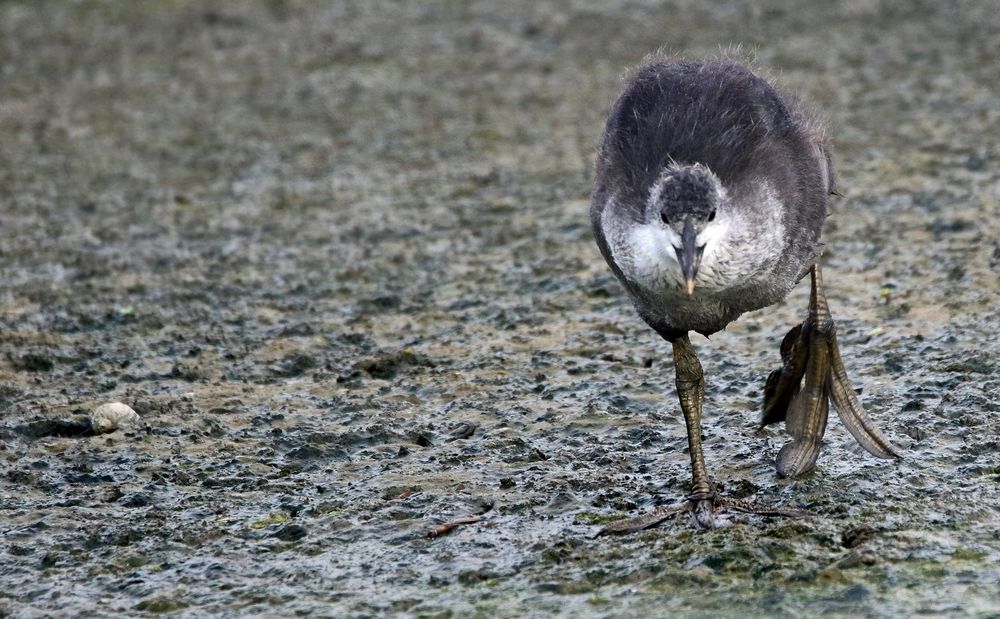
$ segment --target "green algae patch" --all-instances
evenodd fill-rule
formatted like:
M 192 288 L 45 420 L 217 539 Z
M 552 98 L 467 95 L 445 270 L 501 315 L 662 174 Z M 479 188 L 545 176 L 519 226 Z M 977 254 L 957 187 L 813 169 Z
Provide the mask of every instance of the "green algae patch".
M 972 549 L 966 548 L 957 548 L 952 553 L 950 558 L 954 561 L 961 561 L 980 562 L 986 559 L 986 553 Z
M 249 528 L 257 530 L 275 525 L 282 525 L 288 521 L 288 516 L 282 513 L 276 513 L 264 518 L 256 521 L 249 524 Z

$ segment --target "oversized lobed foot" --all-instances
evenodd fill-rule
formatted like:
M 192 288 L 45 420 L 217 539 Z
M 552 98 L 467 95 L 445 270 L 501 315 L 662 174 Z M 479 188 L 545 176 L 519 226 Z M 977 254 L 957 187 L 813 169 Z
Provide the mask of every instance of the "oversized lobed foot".
M 715 493 L 707 495 L 692 495 L 682 502 L 658 508 L 644 515 L 614 522 L 602 528 L 596 536 L 633 533 L 658 526 L 671 517 L 688 512 L 691 525 L 698 528 L 711 530 L 724 527 L 729 522 L 718 512 L 728 509 L 748 513 L 771 516 L 800 517 L 807 515 L 804 511 L 790 508 L 763 506 L 749 501 L 722 497 Z
M 781 477 L 795 477 L 805 474 L 815 466 L 826 427 L 830 402 L 835 407 L 842 422 L 862 447 L 876 457 L 889 459 L 902 457 L 891 443 L 867 416 L 852 388 L 843 365 L 836 337 L 836 330 L 824 295 L 820 268 L 817 264 L 812 270 L 812 285 L 808 320 L 788 331 L 781 345 L 782 368 L 771 373 L 765 387 L 764 406 L 761 426 L 785 420 L 786 429 L 793 439 L 779 451 L 776 462 L 777 472 Z

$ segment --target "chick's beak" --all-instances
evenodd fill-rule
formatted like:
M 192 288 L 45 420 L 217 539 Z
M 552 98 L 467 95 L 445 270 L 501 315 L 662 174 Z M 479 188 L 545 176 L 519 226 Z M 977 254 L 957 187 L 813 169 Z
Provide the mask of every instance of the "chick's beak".
M 690 219 L 686 219 L 683 227 L 681 236 L 682 246 L 675 249 L 685 281 L 686 286 L 686 290 L 689 295 L 693 294 L 695 286 L 695 281 L 703 252 L 705 246 L 699 247 L 696 246 L 696 233 L 693 225 Z

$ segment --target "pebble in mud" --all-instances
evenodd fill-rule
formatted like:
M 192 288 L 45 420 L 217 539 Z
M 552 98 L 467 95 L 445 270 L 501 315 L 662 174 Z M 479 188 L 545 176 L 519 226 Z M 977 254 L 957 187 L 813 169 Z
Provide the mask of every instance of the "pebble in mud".
M 90 419 L 91 428 L 95 434 L 104 434 L 113 432 L 121 428 L 138 425 L 140 421 L 139 415 L 128 405 L 118 402 L 113 402 L 100 405 L 91 412 Z

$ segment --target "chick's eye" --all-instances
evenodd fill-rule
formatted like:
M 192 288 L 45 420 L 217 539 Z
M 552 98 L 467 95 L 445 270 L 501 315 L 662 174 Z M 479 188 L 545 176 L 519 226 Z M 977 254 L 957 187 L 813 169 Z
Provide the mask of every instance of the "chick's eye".
M 661 219 L 663 223 L 669 225 L 670 221 L 668 216 L 665 212 L 661 212 Z
M 708 220 L 710 222 L 714 221 L 714 220 L 716 216 L 716 210 L 714 209 L 709 213 Z

